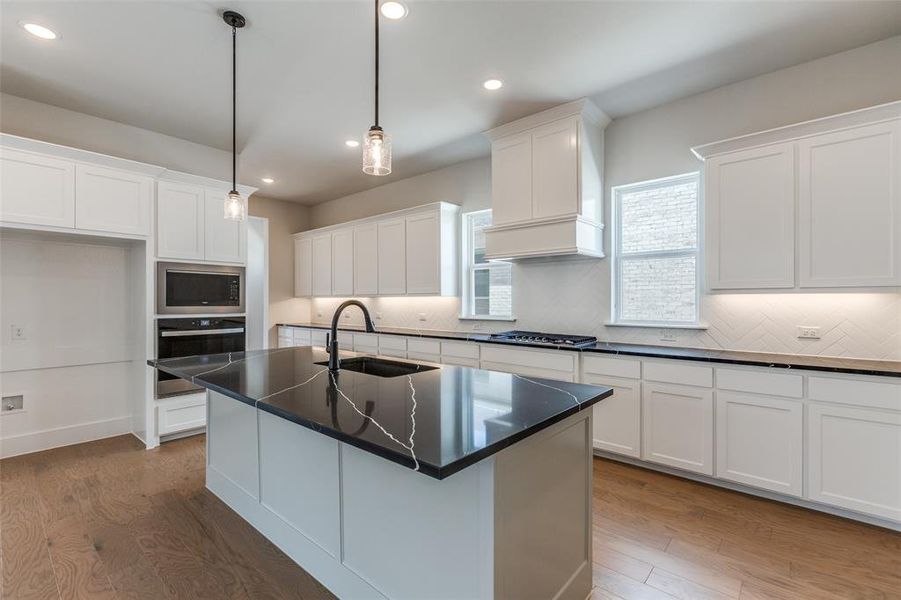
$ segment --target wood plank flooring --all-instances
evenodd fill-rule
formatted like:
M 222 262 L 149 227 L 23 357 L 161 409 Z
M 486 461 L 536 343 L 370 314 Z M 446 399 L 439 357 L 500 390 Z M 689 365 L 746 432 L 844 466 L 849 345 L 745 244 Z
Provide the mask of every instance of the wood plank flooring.
M 203 488 L 204 436 L 174 441 L 148 452 L 130 435 L 0 461 L 0 555 L 3 599 L 85 598 L 96 599 L 320 599 L 334 596 Z M 593 600 L 670 599 L 700 600 L 741 599 L 901 599 L 901 534 L 609 461 L 595 459 Z

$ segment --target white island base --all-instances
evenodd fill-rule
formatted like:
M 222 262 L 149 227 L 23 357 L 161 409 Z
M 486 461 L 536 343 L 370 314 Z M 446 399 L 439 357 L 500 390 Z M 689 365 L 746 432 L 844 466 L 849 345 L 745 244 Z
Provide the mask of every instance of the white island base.
M 441 481 L 217 393 L 209 391 L 206 484 L 224 502 L 336 595 L 345 600 L 390 598 L 416 600 L 445 599 L 585 600 L 591 590 L 591 493 L 592 489 L 591 410 L 583 410 Z

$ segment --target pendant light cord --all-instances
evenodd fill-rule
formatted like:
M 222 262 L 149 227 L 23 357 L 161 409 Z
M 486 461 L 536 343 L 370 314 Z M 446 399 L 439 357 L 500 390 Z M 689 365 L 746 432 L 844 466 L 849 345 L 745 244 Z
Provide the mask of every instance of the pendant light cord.
M 379 41 L 379 0 L 374 0 L 375 12 L 375 120 L 374 124 L 377 128 L 379 125 L 379 50 L 380 46 Z
M 237 28 L 233 25 L 232 30 L 233 43 L 232 68 L 232 180 L 233 182 L 232 191 L 237 191 L 236 188 L 236 36 Z

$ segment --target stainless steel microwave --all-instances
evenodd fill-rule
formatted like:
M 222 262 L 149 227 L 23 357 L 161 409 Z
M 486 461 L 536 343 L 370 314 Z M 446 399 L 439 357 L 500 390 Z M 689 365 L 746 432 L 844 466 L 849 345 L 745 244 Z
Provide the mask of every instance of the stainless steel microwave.
M 157 267 L 157 314 L 208 314 L 241 313 L 245 312 L 245 269 L 241 267 L 163 262 L 158 262 Z

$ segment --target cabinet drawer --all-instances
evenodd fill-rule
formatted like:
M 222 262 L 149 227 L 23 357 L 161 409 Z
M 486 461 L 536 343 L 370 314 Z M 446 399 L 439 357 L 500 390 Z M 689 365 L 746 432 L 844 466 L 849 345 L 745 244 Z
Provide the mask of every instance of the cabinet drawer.
M 613 358 L 586 354 L 583 357 L 583 373 L 615 377 L 634 379 L 640 379 L 641 375 L 641 361 L 634 359 Z
M 293 338 L 293 328 L 285 326 L 279 326 L 277 329 L 277 333 L 278 337 L 283 338 L 281 337 L 288 338 Z
M 325 347 L 326 345 L 328 331 L 316 329 L 311 331 L 311 345 L 315 347 Z
M 803 379 L 801 375 L 745 369 L 734 369 L 716 368 L 716 388 L 721 389 L 771 395 L 799 398 L 803 396 Z
M 424 353 L 410 350 L 405 354 L 408 359 L 440 364 L 441 360 L 440 355 L 428 353 Z
M 311 345 L 311 332 L 309 329 L 297 328 L 293 328 L 293 340 L 295 345 L 300 346 L 307 346 Z
M 684 361 L 663 362 L 659 361 L 643 361 L 643 371 L 645 380 L 705 387 L 713 387 L 713 367 L 695 365 Z
M 468 359 L 472 359 L 478 361 L 480 353 L 478 345 L 474 343 L 452 342 L 441 342 L 441 353 L 442 357 L 452 357 Z
M 568 351 L 542 351 L 519 349 L 504 347 L 483 345 L 481 349 L 481 360 L 490 363 L 498 363 L 529 368 L 565 372 L 573 375 L 576 370 L 576 354 Z
M 441 355 L 441 362 L 442 364 L 473 368 L 476 369 L 480 368 L 480 363 L 478 359 L 466 358 L 453 356 Z
M 293 337 L 278 336 L 278 343 L 277 347 L 281 348 L 294 347 L 294 341 Z
M 201 393 L 160 401 L 158 408 L 158 435 L 166 435 L 206 426 L 206 393 Z
M 407 347 L 407 339 L 401 336 L 387 335 L 379 335 L 378 342 L 380 351 L 390 350 L 401 351 L 406 351 Z
M 440 356 L 441 350 L 439 341 L 431 339 L 407 338 L 407 349 L 409 353 L 426 354 Z
M 901 411 L 901 384 L 879 381 L 871 381 L 833 377 L 816 377 L 810 376 L 808 380 L 808 394 L 810 399 L 830 402 Z

